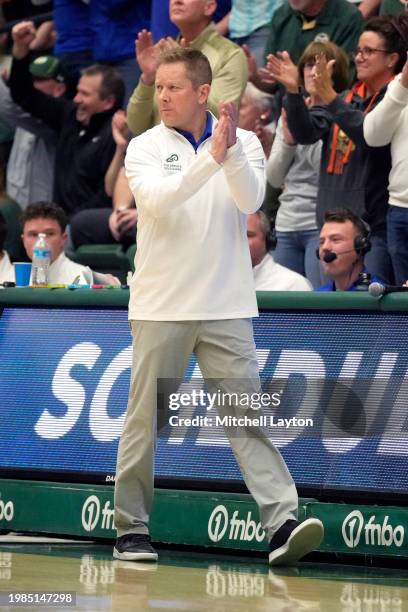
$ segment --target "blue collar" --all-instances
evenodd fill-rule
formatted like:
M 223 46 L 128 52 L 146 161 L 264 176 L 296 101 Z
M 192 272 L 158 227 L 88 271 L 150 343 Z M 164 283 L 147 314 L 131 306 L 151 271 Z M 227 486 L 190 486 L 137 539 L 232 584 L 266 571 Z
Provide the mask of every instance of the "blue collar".
M 313 290 L 316 292 L 329 292 L 336 291 L 335 281 L 330 281 L 325 284 Z M 349 286 L 345 291 L 355 291 L 368 290 L 368 286 L 365 288 L 361 286 L 361 282 L 360 284 L 358 278 L 354 283 Z M 384 281 L 374 275 L 371 275 L 370 282 L 376 282 L 384 284 Z M 367 269 L 368 268 L 364 267 L 362 273 L 368 273 Z
M 203 142 L 212 135 L 212 128 L 213 122 L 211 114 L 207 111 L 206 116 L 207 116 L 205 128 L 203 133 L 197 142 L 192 133 L 176 128 L 176 131 L 179 133 L 190 142 L 196 152 L 202 142 Z

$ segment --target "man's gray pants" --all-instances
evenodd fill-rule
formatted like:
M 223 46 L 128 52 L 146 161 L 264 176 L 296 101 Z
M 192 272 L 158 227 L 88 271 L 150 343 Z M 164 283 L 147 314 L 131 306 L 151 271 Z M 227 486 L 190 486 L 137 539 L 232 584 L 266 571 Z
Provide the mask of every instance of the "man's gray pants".
M 233 379 L 239 379 L 240 393 L 260 393 L 260 383 L 251 319 L 233 319 L 226 320 L 161 322 L 157 321 L 132 321 L 133 349 L 133 359 L 128 408 L 119 445 L 115 489 L 115 521 L 118 537 L 128 533 L 149 533 L 148 526 L 153 499 L 154 477 L 154 457 L 156 433 L 157 379 L 182 379 L 193 351 L 205 380 L 216 379 L 223 393 L 235 393 L 237 389 Z M 238 435 L 230 435 L 234 430 L 228 427 L 225 430 L 246 485 L 259 507 L 261 524 L 270 540 L 274 533 L 286 520 L 296 518 L 298 501 L 295 485 L 284 461 L 279 452 L 261 429 L 251 425 L 246 436 L 244 427 Z M 216 407 L 221 417 L 230 414 L 241 415 L 243 409 L 220 405 Z

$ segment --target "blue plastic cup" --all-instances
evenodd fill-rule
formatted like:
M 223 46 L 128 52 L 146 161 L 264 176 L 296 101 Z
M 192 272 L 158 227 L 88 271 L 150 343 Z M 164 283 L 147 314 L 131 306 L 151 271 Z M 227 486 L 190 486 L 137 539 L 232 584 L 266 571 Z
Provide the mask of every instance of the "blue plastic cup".
M 23 262 L 14 262 L 15 274 L 15 278 L 16 286 L 27 286 L 30 284 L 30 280 L 32 265 L 31 263 Z

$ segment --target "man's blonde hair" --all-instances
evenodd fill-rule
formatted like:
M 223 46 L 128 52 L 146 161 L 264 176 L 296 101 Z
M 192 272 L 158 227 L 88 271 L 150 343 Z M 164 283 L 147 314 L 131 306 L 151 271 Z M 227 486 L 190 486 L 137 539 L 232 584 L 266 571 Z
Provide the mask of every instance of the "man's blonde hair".
M 177 63 L 182 63 L 185 65 L 186 69 L 187 78 L 192 82 L 194 89 L 205 84 L 211 85 L 212 79 L 212 72 L 210 64 L 206 56 L 200 51 L 196 49 L 179 47 L 162 53 L 159 58 L 159 66 L 162 65 Z

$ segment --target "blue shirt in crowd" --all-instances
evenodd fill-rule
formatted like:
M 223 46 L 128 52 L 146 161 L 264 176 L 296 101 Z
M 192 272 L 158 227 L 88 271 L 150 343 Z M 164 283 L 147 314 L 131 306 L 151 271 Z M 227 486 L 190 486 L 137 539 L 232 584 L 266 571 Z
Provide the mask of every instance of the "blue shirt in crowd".
M 327 292 L 336 291 L 335 281 L 330 281 L 325 284 L 313 290 L 316 292 Z M 361 281 L 359 277 L 349 288 L 344 291 L 368 291 L 368 285 L 362 285 Z M 367 270 L 368 269 L 363 268 L 363 273 L 368 275 L 370 279 L 370 283 L 376 282 L 381 284 L 385 284 L 381 279 L 375 276 L 370 275 Z

